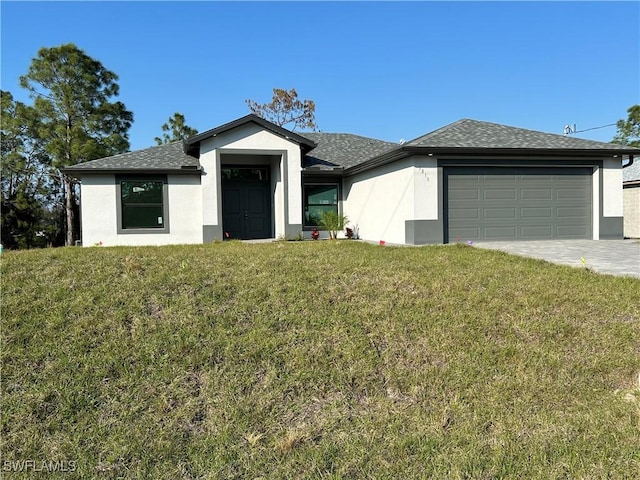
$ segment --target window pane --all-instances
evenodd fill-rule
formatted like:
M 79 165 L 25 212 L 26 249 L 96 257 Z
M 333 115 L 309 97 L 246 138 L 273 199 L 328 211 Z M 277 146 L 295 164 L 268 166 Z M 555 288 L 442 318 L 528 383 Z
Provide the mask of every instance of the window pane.
M 120 181 L 121 193 L 122 225 L 121 229 L 133 229 L 142 228 L 161 229 L 165 228 L 164 209 L 164 182 L 161 180 L 129 179 Z
M 123 181 L 121 183 L 122 201 L 123 205 L 135 203 L 157 203 L 162 204 L 163 198 L 163 183 L 160 181 Z
M 123 228 L 164 228 L 164 224 L 163 209 L 162 205 L 153 206 L 143 205 L 137 205 L 123 205 L 122 220 Z
M 322 216 L 325 212 L 332 211 L 337 213 L 337 205 L 328 205 L 326 206 L 309 206 L 305 214 L 305 225 L 310 226 L 320 226 Z
M 222 180 L 248 181 L 268 181 L 268 168 L 227 167 L 222 167 Z
M 322 185 L 312 186 L 306 186 L 307 202 L 308 205 L 337 205 L 338 198 L 337 200 L 338 190 L 336 185 Z
M 338 185 L 312 185 L 304 185 L 305 199 L 304 226 L 320 226 L 322 217 L 325 212 L 333 212 L 338 213 Z

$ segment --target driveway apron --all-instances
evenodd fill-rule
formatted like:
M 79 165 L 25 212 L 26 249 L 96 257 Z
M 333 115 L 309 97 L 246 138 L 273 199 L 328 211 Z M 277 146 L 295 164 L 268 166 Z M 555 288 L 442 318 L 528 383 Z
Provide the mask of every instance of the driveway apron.
M 553 263 L 583 268 L 587 267 L 599 273 L 640 278 L 640 240 L 544 240 L 546 241 L 490 242 L 481 242 L 474 244 L 476 247 L 503 251 L 512 254 L 545 260 Z

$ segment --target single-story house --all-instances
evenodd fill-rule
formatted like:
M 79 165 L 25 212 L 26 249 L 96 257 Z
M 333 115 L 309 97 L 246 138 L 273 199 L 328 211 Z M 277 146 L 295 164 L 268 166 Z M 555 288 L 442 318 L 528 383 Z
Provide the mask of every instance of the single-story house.
M 66 173 L 76 176 L 81 182 L 81 213 L 83 245 L 146 245 L 203 243 L 230 238 L 253 239 L 309 236 L 324 211 L 335 211 L 348 217 L 350 226 L 361 239 L 411 245 L 465 241 L 540 239 L 623 239 L 622 157 L 640 155 L 640 149 L 464 119 L 407 142 L 397 144 L 346 133 L 295 133 L 251 114 L 178 142 L 99 159 L 66 168 Z
M 623 168 L 623 190 L 624 236 L 630 238 L 640 238 L 640 159 L 634 159 L 636 160 Z

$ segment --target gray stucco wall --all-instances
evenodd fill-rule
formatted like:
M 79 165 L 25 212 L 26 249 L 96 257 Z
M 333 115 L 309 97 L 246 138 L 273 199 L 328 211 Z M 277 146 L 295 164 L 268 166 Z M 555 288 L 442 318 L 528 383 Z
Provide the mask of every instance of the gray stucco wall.
M 216 240 L 223 241 L 223 230 L 221 225 L 203 225 L 203 243 L 210 243 Z
M 409 220 L 405 221 L 405 243 L 411 245 L 441 244 L 444 242 L 443 231 L 443 223 L 441 219 L 437 220 Z

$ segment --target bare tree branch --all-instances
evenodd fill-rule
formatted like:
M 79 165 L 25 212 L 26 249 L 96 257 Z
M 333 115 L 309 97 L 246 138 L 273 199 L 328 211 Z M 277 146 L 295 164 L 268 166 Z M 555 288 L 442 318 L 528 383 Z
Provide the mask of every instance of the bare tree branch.
M 297 128 L 304 129 L 317 130 L 317 125 L 315 122 L 315 102 L 311 100 L 299 100 L 296 90 L 293 88 L 288 91 L 283 89 L 274 88 L 272 100 L 268 103 L 260 104 L 253 100 L 249 99 L 245 101 L 251 113 L 261 117 L 279 126 L 286 127 L 293 131 Z

